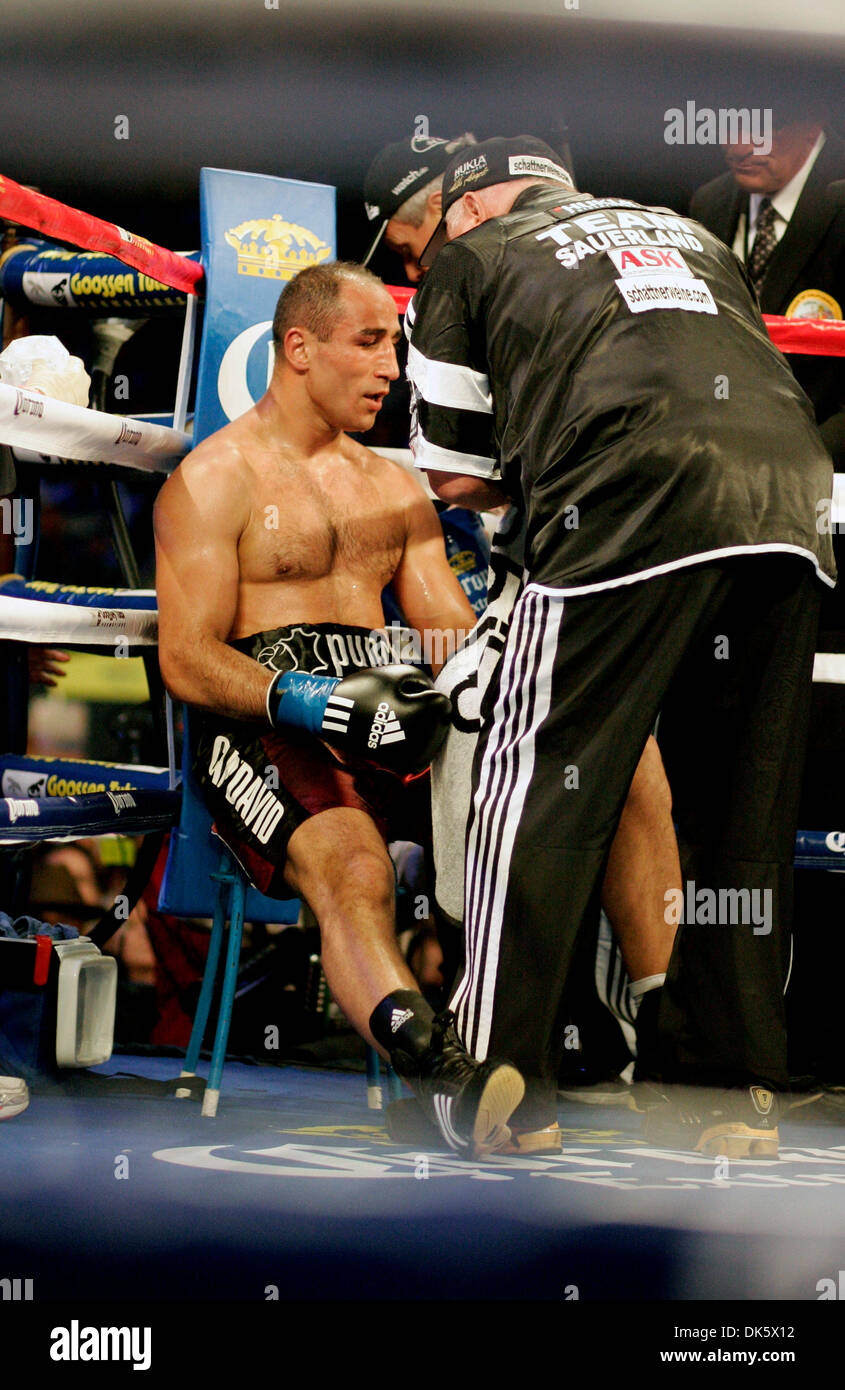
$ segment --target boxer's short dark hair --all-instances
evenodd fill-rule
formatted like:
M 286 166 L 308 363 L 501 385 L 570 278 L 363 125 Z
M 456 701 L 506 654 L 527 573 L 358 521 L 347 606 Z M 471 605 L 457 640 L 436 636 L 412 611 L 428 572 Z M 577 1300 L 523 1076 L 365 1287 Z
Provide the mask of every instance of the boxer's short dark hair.
M 305 268 L 286 284 L 279 297 L 273 321 L 273 341 L 276 348 L 280 347 L 288 330 L 293 327 L 308 329 L 319 341 L 327 342 L 331 337 L 340 314 L 340 299 L 343 286 L 351 281 L 384 288 L 382 281 L 361 265 L 352 262 L 336 261 Z

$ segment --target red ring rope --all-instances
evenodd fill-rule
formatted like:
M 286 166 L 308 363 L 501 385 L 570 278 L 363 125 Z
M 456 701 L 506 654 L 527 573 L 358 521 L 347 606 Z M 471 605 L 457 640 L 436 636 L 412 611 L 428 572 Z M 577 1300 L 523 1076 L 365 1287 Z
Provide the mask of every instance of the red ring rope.
M 782 316 L 763 315 L 771 340 L 784 353 L 831 356 L 845 356 L 845 322 L 838 320 L 812 319 L 789 319 Z
M 105 252 L 172 288 L 196 295 L 204 273 L 200 263 L 160 247 L 119 227 L 27 189 L 0 174 L 0 217 L 43 232 L 47 235 L 89 250 Z
M 204 274 L 201 264 L 158 246 L 119 227 L 27 189 L 0 174 L 0 216 L 88 250 L 105 252 L 175 289 L 195 295 Z M 773 342 L 784 352 L 838 356 L 845 355 L 845 324 L 841 321 L 788 319 L 767 314 L 764 319 Z M 415 292 L 413 288 L 387 286 L 400 313 L 404 313 Z

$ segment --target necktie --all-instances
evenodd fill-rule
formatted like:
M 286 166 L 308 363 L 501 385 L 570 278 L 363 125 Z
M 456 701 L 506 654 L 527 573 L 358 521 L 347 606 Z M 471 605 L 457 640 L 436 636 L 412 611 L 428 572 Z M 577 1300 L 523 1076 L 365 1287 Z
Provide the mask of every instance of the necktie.
M 762 200 L 757 220 L 755 240 L 747 264 L 747 270 L 757 293 L 759 294 L 762 283 L 771 254 L 777 244 L 775 225 L 776 212 L 770 200 L 767 196 Z

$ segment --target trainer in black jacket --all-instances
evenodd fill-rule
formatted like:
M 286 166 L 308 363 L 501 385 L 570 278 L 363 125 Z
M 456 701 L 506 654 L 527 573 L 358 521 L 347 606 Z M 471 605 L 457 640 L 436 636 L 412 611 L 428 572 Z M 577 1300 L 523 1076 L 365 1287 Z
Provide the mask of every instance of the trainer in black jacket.
M 440 495 L 470 506 L 501 494 L 527 509 L 525 585 L 511 616 L 506 646 L 483 706 L 467 847 L 467 971 L 452 1000 L 462 1037 L 477 1056 L 508 1054 L 528 1078 L 527 1098 L 511 1123 L 527 1132 L 554 1122 L 561 994 L 595 898 L 632 773 L 657 715 L 688 888 L 662 1006 L 663 1078 L 733 1088 L 736 1109 L 698 1124 L 694 1145 L 726 1142 L 725 1123 L 740 1126 L 748 1154 L 777 1151 L 771 1092 L 787 1083 L 782 991 L 788 965 L 794 836 L 819 594 L 835 573 L 829 535 L 816 524 L 831 485 L 831 466 L 805 397 L 769 338 L 743 270 L 720 240 L 667 210 L 575 192 L 556 174 L 552 186 L 508 184 L 555 167 L 552 152 L 526 138 L 483 142 L 448 165 L 442 184 L 452 240 L 439 251 L 408 314 L 416 460 Z

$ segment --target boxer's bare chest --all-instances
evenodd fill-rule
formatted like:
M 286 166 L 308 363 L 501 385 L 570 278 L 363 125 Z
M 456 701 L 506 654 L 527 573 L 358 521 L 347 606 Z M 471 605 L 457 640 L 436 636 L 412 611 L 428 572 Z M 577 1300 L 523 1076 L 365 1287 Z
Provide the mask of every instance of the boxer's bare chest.
M 288 465 L 262 466 L 254 470 L 250 479 L 250 520 L 240 538 L 238 550 L 242 599 L 259 586 L 264 599 L 271 589 L 286 606 L 300 594 L 307 595 L 308 609 L 348 592 L 367 602 L 376 599 L 397 568 L 403 552 L 406 522 L 402 507 L 385 475 L 341 456 L 315 465 Z

